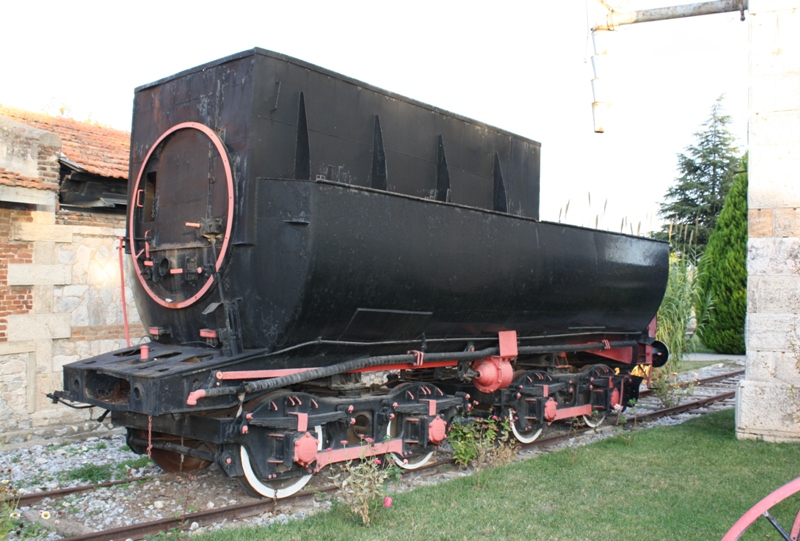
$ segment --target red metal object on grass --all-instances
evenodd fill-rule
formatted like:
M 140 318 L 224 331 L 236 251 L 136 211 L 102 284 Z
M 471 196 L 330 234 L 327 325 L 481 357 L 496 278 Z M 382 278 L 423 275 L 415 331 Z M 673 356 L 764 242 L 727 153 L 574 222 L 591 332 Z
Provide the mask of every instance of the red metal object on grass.
M 797 541 L 800 534 L 800 510 L 796 516 L 791 532 L 788 536 L 774 520 L 768 512 L 772 507 L 800 491 L 800 478 L 797 478 L 771 493 L 760 501 L 742 516 L 731 528 L 722 539 L 721 541 L 736 541 L 759 517 L 763 516 L 769 520 L 770 522 L 783 537 L 792 541 Z

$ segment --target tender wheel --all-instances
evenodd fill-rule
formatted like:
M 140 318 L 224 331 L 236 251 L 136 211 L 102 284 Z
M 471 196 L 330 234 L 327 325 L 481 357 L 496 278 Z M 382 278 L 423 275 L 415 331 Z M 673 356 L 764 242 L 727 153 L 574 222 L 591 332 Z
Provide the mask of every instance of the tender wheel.
M 189 472 L 207 469 L 213 462 L 154 447 L 151 451 L 151 458 L 155 464 L 165 471 L 170 473 L 183 472 Z M 162 433 L 153 433 L 151 436 L 151 441 L 167 442 L 185 446 L 194 449 L 215 453 L 215 446 L 210 443 L 197 440 L 183 439 L 181 437 Z M 143 439 L 147 439 L 147 431 L 139 431 L 138 436 Z
M 582 417 L 583 421 L 588 427 L 592 428 L 596 428 L 600 426 L 604 421 L 607 415 L 603 414 L 602 416 L 591 416 L 583 415 Z
M 543 432 L 544 427 L 542 426 L 533 428 L 527 431 L 519 431 L 513 419 L 509 424 L 510 424 L 513 435 L 521 444 L 528 444 L 537 440 Z M 510 413 L 513 418 L 516 414 L 512 409 Z
M 582 419 L 586 425 L 591 428 L 596 428 L 602 425 L 607 415 L 604 411 L 601 416 L 599 410 L 594 410 L 595 415 L 591 416 L 583 415 Z M 592 377 L 606 377 L 613 375 L 613 371 L 606 365 L 598 364 L 599 365 L 594 365 L 588 368 L 589 376 Z M 584 403 L 591 403 L 591 396 L 586 395 L 584 399 Z
M 293 495 L 302 489 L 310 480 L 312 476 L 311 474 L 285 479 L 280 479 L 268 481 L 263 481 L 259 479 L 252 466 L 250 457 L 245 446 L 241 444 L 240 449 L 240 457 L 244 473 L 244 477 L 237 479 L 246 492 L 255 497 L 262 497 L 276 499 L 286 498 Z M 318 425 L 313 428 L 317 435 L 318 445 L 318 449 L 321 450 L 323 437 L 321 426 Z
M 409 470 L 412 470 L 420 468 L 427 464 L 432 458 L 434 454 L 434 450 L 429 453 L 406 457 L 399 456 L 395 453 L 392 453 L 392 457 L 396 464 L 401 468 Z M 396 425 L 394 419 L 388 423 L 386 435 L 390 438 L 395 438 L 397 435 Z
M 520 412 L 527 410 L 525 403 L 520 401 L 516 405 L 518 409 L 509 409 L 509 415 L 512 419 L 510 423 L 513 436 L 522 444 L 528 444 L 537 440 L 543 432 L 544 426 L 542 420 L 525 430 L 526 421 L 522 417 L 528 414 Z M 533 385 L 540 384 L 546 384 L 553 381 L 552 376 L 547 372 L 535 370 L 524 372 L 518 372 L 512 385 L 512 388 L 528 388 Z M 512 420 L 515 417 L 520 417 L 517 421 Z

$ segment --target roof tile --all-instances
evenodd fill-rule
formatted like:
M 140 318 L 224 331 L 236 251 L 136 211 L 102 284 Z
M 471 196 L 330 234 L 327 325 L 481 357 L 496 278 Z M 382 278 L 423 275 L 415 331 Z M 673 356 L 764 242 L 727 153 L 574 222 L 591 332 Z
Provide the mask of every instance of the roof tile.
M 23 176 L 18 173 L 9 171 L 3 168 L 0 168 L 0 185 L 25 187 L 26 188 L 31 188 L 54 191 L 58 191 L 59 187 L 52 183 L 43 181 L 42 179 Z
M 62 139 L 62 151 L 65 157 L 90 173 L 106 177 L 128 179 L 128 167 L 130 133 L 68 118 L 39 114 L 0 105 L 0 114 L 32 127 L 56 133 Z

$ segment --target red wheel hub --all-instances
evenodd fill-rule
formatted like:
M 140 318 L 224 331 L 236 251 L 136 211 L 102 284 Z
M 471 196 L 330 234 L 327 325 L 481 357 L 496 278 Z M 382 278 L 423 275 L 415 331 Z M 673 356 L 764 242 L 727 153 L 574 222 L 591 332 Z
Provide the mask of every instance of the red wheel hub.
M 513 370 L 509 360 L 499 357 L 491 357 L 474 362 L 472 369 L 476 372 L 478 372 L 478 376 L 473 379 L 473 383 L 478 390 L 484 393 L 491 393 L 499 389 L 507 387 L 513 381 Z
M 436 418 L 429 423 L 429 441 L 435 445 L 437 445 L 443 441 L 446 437 L 446 423 L 441 417 L 437 416 Z
M 317 459 L 318 445 L 318 440 L 307 431 L 305 434 L 295 441 L 294 457 L 294 461 L 303 467 L 307 467 Z

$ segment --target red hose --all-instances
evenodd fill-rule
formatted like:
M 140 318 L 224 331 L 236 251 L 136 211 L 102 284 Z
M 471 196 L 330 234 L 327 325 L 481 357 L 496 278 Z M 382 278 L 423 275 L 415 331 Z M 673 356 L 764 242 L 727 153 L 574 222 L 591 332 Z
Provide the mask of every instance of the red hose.
M 120 276 L 121 282 L 121 288 L 122 310 L 126 343 L 126 348 L 131 346 L 127 312 L 125 289 L 125 281 L 123 257 L 123 249 L 124 237 L 119 237 L 119 244 L 118 248 L 119 252 Z

